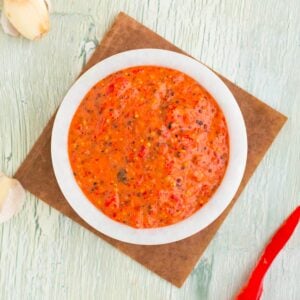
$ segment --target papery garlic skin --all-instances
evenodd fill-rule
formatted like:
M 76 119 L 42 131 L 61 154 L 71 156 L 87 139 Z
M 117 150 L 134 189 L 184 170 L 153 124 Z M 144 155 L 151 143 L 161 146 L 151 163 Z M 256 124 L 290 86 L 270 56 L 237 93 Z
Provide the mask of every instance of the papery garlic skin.
M 0 20 L 4 33 L 15 37 L 19 36 L 19 33 L 13 26 L 9 21 L 3 12 L 2 14 L 1 12 L 1 20 Z
M 50 19 L 49 15 L 48 6 L 44 0 L 4 0 L 3 5 L 3 12 L 10 22 L 21 35 L 31 40 L 39 39 L 44 35 L 50 30 Z
M 49 13 L 53 12 L 52 11 L 52 4 L 50 0 L 41 0 L 45 2 Z
M 8 220 L 20 211 L 24 203 L 25 199 L 25 191 L 24 189 L 18 180 L 6 176 L 0 172 L 0 224 Z

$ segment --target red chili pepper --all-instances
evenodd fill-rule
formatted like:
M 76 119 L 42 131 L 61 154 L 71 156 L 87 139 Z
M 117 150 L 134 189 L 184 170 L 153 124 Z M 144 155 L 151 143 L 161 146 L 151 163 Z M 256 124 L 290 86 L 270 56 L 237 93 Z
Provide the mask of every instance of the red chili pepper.
M 296 227 L 300 220 L 300 206 L 298 206 L 290 215 L 281 226 L 277 231 L 265 249 L 249 279 L 248 283 L 245 285 L 235 299 L 238 300 L 259 300 L 261 296 L 263 289 L 263 280 L 266 273 L 273 261 L 289 239 Z

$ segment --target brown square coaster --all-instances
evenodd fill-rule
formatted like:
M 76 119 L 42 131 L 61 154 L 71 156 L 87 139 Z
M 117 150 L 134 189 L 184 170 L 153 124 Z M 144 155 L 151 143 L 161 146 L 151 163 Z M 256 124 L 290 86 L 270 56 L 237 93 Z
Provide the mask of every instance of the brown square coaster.
M 61 193 L 55 178 L 51 162 L 50 147 L 51 134 L 54 116 L 51 119 L 15 175 L 27 190 L 48 204 L 61 212 L 140 263 L 166 280 L 180 288 L 194 267 L 226 217 L 242 191 L 286 120 L 285 116 L 260 101 L 225 78 L 219 75 L 234 95 L 241 109 L 246 123 L 248 139 L 248 157 L 246 169 L 242 182 L 237 193 L 229 206 L 217 220 L 204 230 L 184 240 L 164 245 L 152 246 L 133 245 L 112 239 L 96 231 L 81 219 L 72 209 Z M 112 27 L 106 35 L 92 57 L 83 70 L 84 72 L 98 62 L 111 55 L 131 49 L 146 48 L 161 48 L 183 53 L 182 51 L 155 33 L 125 14 L 120 13 Z

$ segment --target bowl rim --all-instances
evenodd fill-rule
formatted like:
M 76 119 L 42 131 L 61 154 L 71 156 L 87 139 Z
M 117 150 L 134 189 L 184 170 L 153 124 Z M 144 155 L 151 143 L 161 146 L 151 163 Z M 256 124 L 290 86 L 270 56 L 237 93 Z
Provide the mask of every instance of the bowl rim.
M 127 51 L 116 54 L 105 59 L 95 65 L 78 78 L 68 91 L 61 104 L 56 115 L 52 131 L 51 144 L 51 155 L 54 172 L 59 186 L 65 198 L 78 215 L 91 226 L 98 231 L 115 239 L 132 244 L 153 245 L 164 244 L 181 240 L 195 234 L 206 227 L 218 218 L 232 200 L 241 182 L 245 169 L 247 157 L 247 136 L 245 123 L 239 107 L 233 95 L 220 78 L 206 66 L 191 57 L 173 51 L 147 48 Z M 197 81 L 213 96 L 223 112 L 226 120 L 229 134 L 230 153 L 227 168 L 222 182 L 210 200 L 200 209 L 189 217 L 177 223 L 164 227 L 144 229 L 137 229 L 110 219 L 90 202 L 78 186 L 74 177 L 69 160 L 67 143 L 70 124 L 74 114 L 87 92 L 98 82 L 110 74 L 125 68 L 143 65 L 155 65 L 175 69 L 185 73 Z

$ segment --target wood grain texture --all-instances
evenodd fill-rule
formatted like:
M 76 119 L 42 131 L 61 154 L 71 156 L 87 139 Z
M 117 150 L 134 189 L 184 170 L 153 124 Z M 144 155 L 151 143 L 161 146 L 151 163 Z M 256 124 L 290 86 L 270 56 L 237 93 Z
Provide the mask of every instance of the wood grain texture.
M 299 113 L 299 80 L 300 76 L 299 49 L 299 1 L 281 2 L 277 0 L 259 1 L 169 1 L 100 1 L 92 0 L 87 3 L 78 0 L 54 2 L 53 27 L 49 36 L 37 43 L 31 43 L 21 39 L 14 39 L 0 34 L 0 168 L 9 174 L 13 173 L 23 159 L 93 49 L 111 23 L 114 15 L 122 9 L 194 56 L 228 77 L 275 108 L 288 115 L 289 121 L 218 234 L 184 287 L 179 290 L 171 286 L 56 212 L 29 195 L 24 210 L 10 222 L 0 226 L 0 299 L 229 299 L 242 284 L 264 244 L 281 221 L 299 202 L 300 191 L 299 164 L 300 160 Z M 299 294 L 300 258 L 299 244 L 300 230 L 298 229 L 293 238 L 276 261 L 265 281 L 265 299 L 298 299 Z M 64 56 L 65 51 L 70 53 L 69 57 Z

